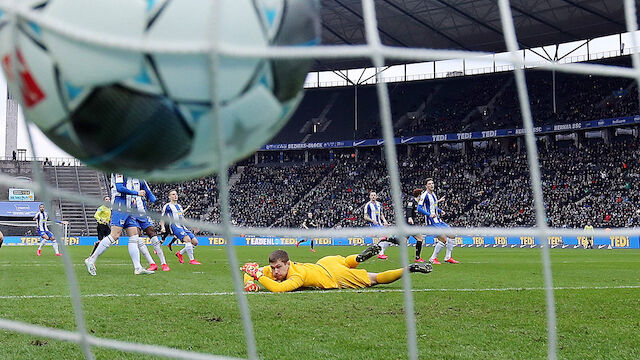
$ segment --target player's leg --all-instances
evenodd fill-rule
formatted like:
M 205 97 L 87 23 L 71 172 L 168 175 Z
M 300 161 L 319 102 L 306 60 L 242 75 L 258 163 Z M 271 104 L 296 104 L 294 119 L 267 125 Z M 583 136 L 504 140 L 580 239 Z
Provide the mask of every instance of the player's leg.
M 415 257 L 414 261 L 417 262 L 424 262 L 424 261 L 421 257 L 421 253 L 423 245 L 425 238 L 423 235 L 413 235 L 416 240 L 416 244 Z
M 155 272 L 150 271 L 143 268 L 140 261 L 140 252 L 139 245 L 140 239 L 138 233 L 138 224 L 133 217 L 129 217 L 125 224 L 125 230 L 129 238 L 128 247 L 128 251 L 134 267 L 134 275 L 152 274 Z
M 41 250 L 42 248 L 49 239 L 49 237 L 47 233 L 43 231 L 44 232 L 40 232 L 41 240 L 39 244 L 39 246 L 36 253 L 38 255 L 36 256 L 41 256 Z
M 174 235 L 168 245 L 169 250 L 172 252 L 172 246 L 174 243 L 178 241 L 178 238 L 175 236 Z
M 84 260 L 87 270 L 92 276 L 96 276 L 96 269 L 95 264 L 100 255 L 101 255 L 112 245 L 117 243 L 124 227 L 117 225 L 121 223 L 124 225 L 124 219 L 120 223 L 120 218 L 123 213 L 116 212 L 112 212 L 112 220 L 110 230 L 110 234 L 106 236 L 101 240 L 93 253 L 89 257 Z
M 170 268 L 168 267 L 164 253 L 162 249 L 162 243 L 158 236 L 154 226 L 150 225 L 144 229 L 146 234 L 150 239 L 153 247 L 160 260 L 162 269 L 164 271 L 170 271 Z
M 401 278 L 407 269 L 411 273 L 424 273 L 426 274 L 432 272 L 432 265 L 429 263 L 415 263 L 410 265 L 406 268 L 402 268 L 390 270 L 379 273 L 368 273 L 369 279 L 372 286 L 379 284 L 384 284 L 391 283 Z
M 184 263 L 183 255 L 187 255 L 189 259 L 189 264 L 199 264 L 195 259 L 193 253 L 194 246 L 198 245 L 197 244 L 197 240 L 194 235 L 182 226 L 176 225 L 171 225 L 171 229 L 174 235 L 178 238 L 182 240 L 185 245 L 183 249 L 175 253 L 180 263 Z
M 95 252 L 100 243 L 104 238 L 110 234 L 110 227 L 104 224 L 98 224 L 97 227 L 97 235 L 98 241 L 95 242 L 94 245 L 93 249 L 90 255 L 93 255 Z
M 311 246 L 310 244 L 311 250 L 311 252 L 316 252 L 316 250 L 314 248 L 314 241 L 313 239 L 309 240 L 311 241 Z
M 62 255 L 59 251 L 58 244 L 56 239 L 54 235 L 50 232 L 48 232 L 49 238 L 51 242 L 52 240 L 52 246 L 54 250 L 55 256 L 62 256 Z
M 380 259 L 385 260 L 389 257 L 386 255 L 385 254 L 386 249 L 391 245 L 391 242 L 386 241 L 386 238 L 384 238 L 384 240 L 379 241 L 378 244 L 380 247 L 380 251 L 377 257 Z
M 185 237 L 182 238 L 185 246 L 179 253 L 183 255 L 186 253 L 189 259 L 189 264 L 196 265 L 200 265 L 201 263 L 194 259 L 194 249 L 198 243 L 195 235 L 187 231 Z
M 308 239 L 309 238 L 305 238 L 301 240 L 299 240 L 297 241 L 296 246 L 297 247 L 299 247 L 299 245 L 307 241 Z
M 347 266 L 352 267 L 352 268 L 357 266 L 357 264 L 365 261 L 369 259 L 377 254 L 381 251 L 381 248 L 379 244 L 375 244 L 370 246 L 358 255 L 352 255 L 347 257 Z M 351 266 L 348 264 L 354 264 L 355 261 L 355 265 Z M 349 259 L 353 258 L 353 262 L 349 260 Z
M 88 270 L 91 275 L 95 275 L 95 263 L 101 254 L 105 252 L 110 246 L 117 243 L 124 227 L 125 223 L 129 216 L 127 213 L 114 210 L 112 213 L 109 231 L 109 233 L 101 239 L 95 251 L 85 261 Z
M 138 248 L 140 253 L 144 256 L 147 261 L 150 267 L 146 270 L 153 271 L 157 270 L 157 265 L 154 260 L 150 253 L 146 244 L 142 238 L 142 233 L 139 227 L 138 228 Z
M 456 243 L 455 238 L 448 238 L 446 242 L 446 254 L 444 260 L 445 262 L 453 264 L 457 264 L 460 262 L 452 258 L 451 253 L 452 255 L 452 249 L 454 248 L 455 244 Z
M 396 237 L 392 236 L 393 237 L 383 237 L 379 243 L 381 247 L 381 251 L 378 256 L 379 259 L 383 259 L 383 260 L 388 258 L 388 256 L 384 254 L 386 249 L 393 244 L 400 245 L 399 241 Z
M 446 252 L 444 260 L 445 262 L 453 264 L 457 264 L 460 262 L 454 259 L 453 259 L 451 255 L 453 247 L 454 247 L 456 243 L 455 236 L 447 236 L 448 238 L 446 242 Z M 440 224 L 440 227 L 444 228 L 448 228 L 450 227 L 444 222 Z
M 435 264 L 442 264 L 438 261 L 437 257 L 440 251 L 445 247 L 446 237 L 441 235 L 434 238 L 434 240 L 435 244 L 433 253 L 429 260 L 430 263 Z

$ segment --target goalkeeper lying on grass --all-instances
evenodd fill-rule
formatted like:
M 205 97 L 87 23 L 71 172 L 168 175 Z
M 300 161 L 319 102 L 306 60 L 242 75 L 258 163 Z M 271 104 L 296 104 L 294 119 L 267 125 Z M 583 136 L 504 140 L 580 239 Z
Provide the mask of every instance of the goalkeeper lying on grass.
M 269 257 L 269 266 L 260 267 L 257 263 L 248 263 L 242 266 L 241 270 L 245 272 L 244 279 L 244 289 L 248 292 L 260 291 L 259 283 L 268 290 L 274 292 L 287 292 L 302 288 L 329 289 L 356 288 L 364 288 L 380 284 L 392 283 L 402 277 L 406 269 L 411 273 L 418 272 L 427 274 L 432 271 L 431 263 L 417 263 L 409 265 L 407 269 L 401 268 L 378 273 L 370 273 L 363 269 L 356 269 L 357 265 L 377 254 L 380 250 L 380 245 L 374 245 L 369 247 L 360 254 L 344 257 L 339 255 L 323 257 L 314 264 L 291 262 L 286 251 L 282 250 L 275 250 Z

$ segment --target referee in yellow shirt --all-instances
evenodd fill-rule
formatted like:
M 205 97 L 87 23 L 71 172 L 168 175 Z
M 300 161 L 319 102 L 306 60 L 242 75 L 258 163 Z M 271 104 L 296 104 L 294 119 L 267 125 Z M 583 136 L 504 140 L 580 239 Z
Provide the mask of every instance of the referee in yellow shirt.
M 91 255 L 94 253 L 98 245 L 102 239 L 106 236 L 110 234 L 111 230 L 109 225 L 111 218 L 111 208 L 104 205 L 101 205 L 94 214 L 94 218 L 96 219 L 97 223 L 97 231 L 98 241 L 94 242 L 94 247 L 91 253 Z M 104 203 L 110 203 L 111 201 L 110 196 L 104 196 Z
M 401 278 L 406 270 L 410 272 L 428 273 L 432 271 L 431 263 L 418 263 L 410 264 L 407 269 L 404 268 L 390 270 L 379 273 L 370 273 L 363 269 L 356 269 L 358 264 L 378 254 L 380 250 L 380 245 L 372 245 L 360 254 L 344 257 L 339 255 L 323 257 L 314 264 L 290 262 L 287 251 L 281 250 L 275 250 L 269 257 L 269 265 L 262 268 L 256 263 L 247 263 L 240 269 L 245 272 L 244 279 L 245 285 L 244 289 L 249 292 L 260 291 L 258 283 L 271 292 L 286 292 L 293 291 L 299 288 L 329 289 L 356 288 L 364 288 L 380 284 L 385 284 L 393 282 Z

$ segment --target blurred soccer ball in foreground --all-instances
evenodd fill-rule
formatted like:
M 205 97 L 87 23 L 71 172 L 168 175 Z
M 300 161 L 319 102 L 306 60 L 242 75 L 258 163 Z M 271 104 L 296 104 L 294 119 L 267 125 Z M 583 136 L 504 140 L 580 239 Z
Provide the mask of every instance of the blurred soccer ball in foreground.
M 232 163 L 250 154 L 276 134 L 300 101 L 302 85 L 310 66 L 310 60 L 243 58 L 220 56 L 217 67 L 212 69 L 206 47 L 214 36 L 221 45 L 248 48 L 263 48 L 269 45 L 284 46 L 309 46 L 318 43 L 320 25 L 318 0 L 27 0 L 15 2 L 22 10 L 42 17 L 43 21 L 32 21 L 20 16 L 16 24 L 8 8 L 0 9 L 0 55 L 4 71 L 13 92 L 21 98 L 24 114 L 61 148 L 89 165 L 108 171 L 122 172 L 152 180 L 178 180 L 206 175 L 216 171 L 219 152 L 213 123 L 220 120 L 224 130 L 226 163 Z M 155 45 L 153 53 L 117 48 L 112 45 L 131 44 Z M 172 49 L 189 44 L 205 49 L 199 53 L 170 53 Z M 213 87 L 221 105 L 214 119 L 211 103 L 212 72 L 215 80 Z M 214 13 L 218 22 L 212 27 Z

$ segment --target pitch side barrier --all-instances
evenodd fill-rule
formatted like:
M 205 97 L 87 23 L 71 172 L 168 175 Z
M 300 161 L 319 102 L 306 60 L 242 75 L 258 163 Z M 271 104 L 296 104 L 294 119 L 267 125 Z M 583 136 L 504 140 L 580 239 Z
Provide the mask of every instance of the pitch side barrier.
M 502 129 L 460 133 L 429 135 L 414 136 L 394 138 L 395 144 L 419 144 L 443 142 L 451 142 L 473 140 L 479 141 L 502 137 L 519 136 L 525 134 L 525 129 L 519 128 L 515 129 Z M 534 133 L 538 135 L 549 134 L 561 132 L 585 130 L 595 130 L 608 127 L 640 124 L 640 115 L 612 118 L 565 124 L 546 125 L 533 128 Z M 359 140 L 350 140 L 293 144 L 271 144 L 265 145 L 260 148 L 261 151 L 288 150 L 324 149 L 339 148 L 364 147 L 379 146 L 385 143 L 383 139 L 363 139 Z
M 532 247 L 537 247 L 541 245 L 540 239 L 532 236 L 509 237 L 477 236 L 463 236 L 455 238 L 457 245 L 463 247 L 505 247 L 509 248 Z M 295 246 L 298 241 L 308 239 L 304 237 L 259 237 L 246 236 L 242 237 L 233 237 L 233 246 Z M 617 248 L 640 249 L 640 236 L 610 236 L 608 237 L 593 237 L 594 248 Z M 316 246 L 361 246 L 370 245 L 379 240 L 378 238 L 368 237 L 318 237 L 313 239 Z M 576 237 L 564 236 L 549 236 L 547 240 L 549 245 L 554 248 L 573 248 L 587 246 L 590 238 L 583 236 Z M 26 237 L 10 236 L 5 238 L 4 244 L 11 246 L 26 246 L 37 245 L 40 241 L 39 237 Z M 86 246 L 93 245 L 98 237 L 86 236 L 80 237 L 69 237 L 64 240 L 67 245 L 75 245 Z M 227 242 L 221 237 L 198 236 L 199 246 L 223 246 Z M 117 245 L 128 245 L 128 237 L 120 237 Z M 408 241 L 413 246 L 416 241 L 412 236 Z M 147 244 L 151 245 L 149 238 L 142 238 Z M 310 242 L 305 242 L 300 246 L 308 246 Z M 427 246 L 432 245 L 432 241 L 428 239 Z

